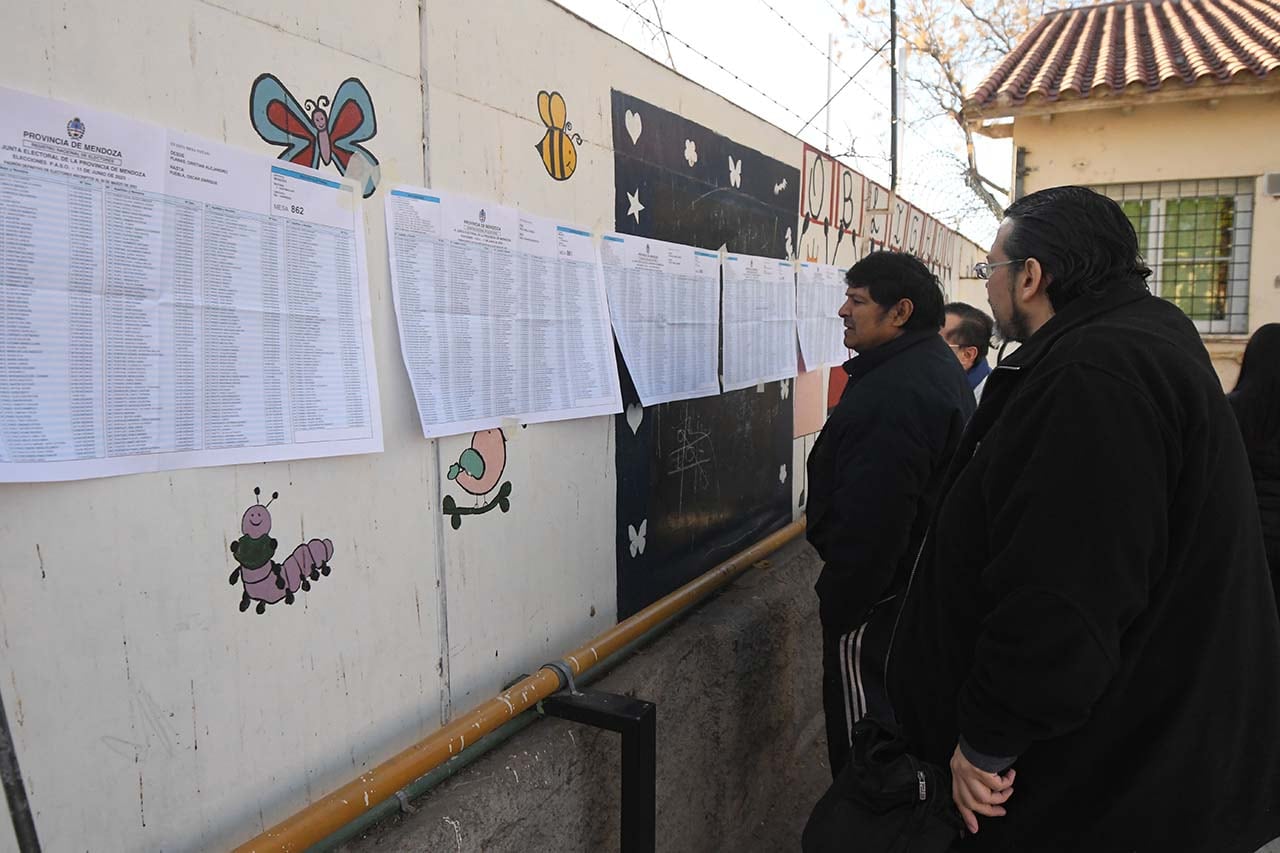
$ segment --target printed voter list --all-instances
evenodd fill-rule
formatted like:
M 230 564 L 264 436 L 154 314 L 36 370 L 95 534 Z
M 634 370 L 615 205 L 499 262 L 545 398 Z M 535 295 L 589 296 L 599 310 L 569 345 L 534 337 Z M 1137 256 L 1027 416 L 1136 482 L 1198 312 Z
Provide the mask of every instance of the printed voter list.
M 643 237 L 605 234 L 600 245 L 601 261 L 614 331 L 642 406 L 718 394 L 720 253 Z
M 723 387 L 728 391 L 797 376 L 797 347 L 795 267 L 792 262 L 750 255 L 727 255 L 722 265 L 723 277 L 722 320 L 723 326 Z
M 353 183 L 186 134 L 92 109 L 0 89 L 0 293 L 0 482 L 63 480 L 157 470 L 381 451 L 382 436 L 372 342 L 360 190 Z
M 532 423 L 619 413 L 622 405 L 603 282 L 591 233 L 575 226 L 461 195 L 402 185 L 392 189 L 385 200 L 392 287 L 402 349 L 425 437 L 434 437 L 499 427 L 510 421 Z

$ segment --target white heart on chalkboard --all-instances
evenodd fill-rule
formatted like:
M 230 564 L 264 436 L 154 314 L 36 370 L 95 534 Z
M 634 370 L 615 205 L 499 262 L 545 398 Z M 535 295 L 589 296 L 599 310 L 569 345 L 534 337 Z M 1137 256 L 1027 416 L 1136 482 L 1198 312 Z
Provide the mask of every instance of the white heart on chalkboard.
M 627 110 L 625 111 L 625 125 L 634 146 L 637 142 L 642 132 L 642 122 L 640 114 Z
M 630 404 L 626 410 L 626 418 L 628 423 L 634 434 L 637 434 L 643 419 L 643 407 L 637 404 Z

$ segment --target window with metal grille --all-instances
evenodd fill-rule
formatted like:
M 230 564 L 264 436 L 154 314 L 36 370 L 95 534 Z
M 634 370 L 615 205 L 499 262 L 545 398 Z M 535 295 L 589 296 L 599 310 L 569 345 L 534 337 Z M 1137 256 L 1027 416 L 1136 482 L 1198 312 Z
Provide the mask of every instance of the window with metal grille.
M 1194 322 L 1201 334 L 1247 333 L 1249 267 L 1255 178 L 1227 178 L 1098 186 L 1093 188 L 1119 202 L 1136 229 L 1141 253 L 1153 272 L 1149 282 L 1152 292 L 1178 305 Z

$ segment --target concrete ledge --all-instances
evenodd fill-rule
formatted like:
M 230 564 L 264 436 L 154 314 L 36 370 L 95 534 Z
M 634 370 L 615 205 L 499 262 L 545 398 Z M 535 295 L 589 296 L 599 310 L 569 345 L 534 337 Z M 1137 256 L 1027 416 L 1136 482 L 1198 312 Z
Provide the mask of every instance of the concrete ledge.
M 800 832 L 810 809 L 828 784 L 820 695 L 820 636 L 813 585 L 821 563 L 808 545 L 796 542 L 773 555 L 766 568 L 754 568 L 595 685 L 595 689 L 632 695 L 656 703 L 658 744 L 657 821 L 659 851 L 774 850 L 798 849 Z M 413 804 L 419 811 L 387 820 L 342 849 L 351 851 L 513 851 L 606 851 L 619 849 L 619 736 L 560 720 L 543 719 Z

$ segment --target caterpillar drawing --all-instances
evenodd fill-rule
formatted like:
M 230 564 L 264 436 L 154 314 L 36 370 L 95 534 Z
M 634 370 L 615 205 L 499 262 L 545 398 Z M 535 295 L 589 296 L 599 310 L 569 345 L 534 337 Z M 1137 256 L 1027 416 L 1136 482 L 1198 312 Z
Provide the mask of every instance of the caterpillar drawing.
M 267 605 L 282 601 L 291 605 L 298 590 L 310 591 L 310 582 L 331 574 L 328 562 L 335 550 L 330 539 L 312 539 L 297 546 L 283 563 L 275 563 L 274 558 L 278 542 L 270 536 L 272 522 L 268 507 L 279 495 L 275 491 L 266 505 L 260 503 L 260 487 L 254 487 L 255 503 L 245 511 L 241 524 L 242 536 L 230 544 L 230 549 L 238 564 L 229 577 L 230 586 L 243 582 L 243 593 L 239 608 L 242 612 L 248 609 L 252 601 L 257 601 L 256 613 L 263 614 Z

